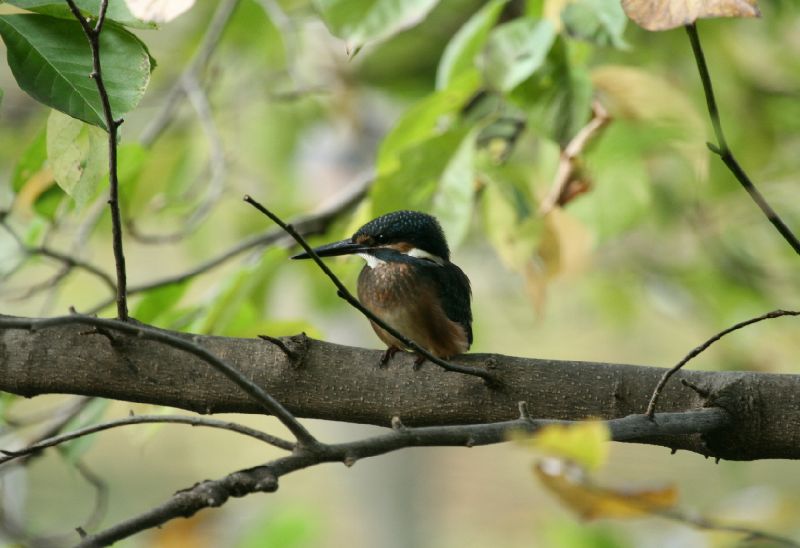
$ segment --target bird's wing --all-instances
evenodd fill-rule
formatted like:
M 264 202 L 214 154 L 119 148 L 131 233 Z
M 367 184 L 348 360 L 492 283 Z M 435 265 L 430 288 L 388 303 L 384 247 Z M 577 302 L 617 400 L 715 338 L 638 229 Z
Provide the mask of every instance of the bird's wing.
M 436 273 L 437 279 L 445 313 L 449 319 L 460 324 L 464 327 L 469 344 L 472 345 L 473 337 L 471 324 L 472 322 L 470 281 L 464 272 L 455 264 L 449 263 L 443 266 L 431 269 Z

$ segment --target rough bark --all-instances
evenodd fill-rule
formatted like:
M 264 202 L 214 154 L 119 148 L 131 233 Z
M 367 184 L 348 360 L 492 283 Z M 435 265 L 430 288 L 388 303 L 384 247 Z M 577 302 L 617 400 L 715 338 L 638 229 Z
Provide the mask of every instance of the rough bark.
M 532 418 L 572 420 L 590 417 L 609 419 L 642 412 L 664 369 L 630 365 L 533 359 L 490 354 L 472 354 L 460 357 L 456 362 L 490 368 L 503 383 L 500 389 L 489 388 L 478 378 L 445 372 L 430 363 L 414 372 L 410 355 L 397 355 L 385 370 L 377 367 L 381 351 L 337 345 L 299 336 L 283 340 L 298 357 L 292 361 L 277 345 L 261 340 L 175 334 L 191 339 L 234 366 L 262 387 L 297 416 L 389 426 L 392 416 L 398 416 L 409 426 L 465 424 L 511 420 L 518 416 L 518 402 L 525 401 Z M 119 334 L 109 336 L 92 332 L 82 325 L 64 325 L 37 330 L 7 329 L 0 331 L 0 390 L 29 397 L 48 393 L 68 393 L 171 406 L 202 413 L 236 412 L 262 413 L 262 407 L 226 378 L 198 358 L 158 342 Z M 652 443 L 732 460 L 800 457 L 800 376 L 757 373 L 682 371 L 670 382 L 661 397 L 658 412 L 674 412 L 714 406 L 727 410 L 734 418 L 731 427 L 706 435 L 642 438 L 637 442 Z M 681 377 L 709 394 L 705 397 L 679 383 Z

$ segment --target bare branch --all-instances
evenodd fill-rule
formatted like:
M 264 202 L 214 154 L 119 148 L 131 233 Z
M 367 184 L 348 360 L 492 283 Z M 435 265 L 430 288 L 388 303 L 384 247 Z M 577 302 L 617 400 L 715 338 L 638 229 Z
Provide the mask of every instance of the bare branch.
M 578 167 L 578 158 L 590 141 L 597 136 L 602 129 L 612 120 L 600 102 L 596 100 L 592 104 L 592 118 L 572 139 L 561 152 L 558 167 L 554 181 L 548 194 L 541 203 L 539 209 L 539 215 L 545 215 L 551 211 L 557 206 L 564 205 L 568 192 L 570 183 L 574 180 Z
M 670 377 L 678 371 L 689 361 L 697 356 L 704 351 L 714 343 L 726 335 L 732 332 L 755 323 L 765 320 L 785 316 L 800 316 L 800 311 L 775 310 L 760 316 L 740 322 L 718 333 L 691 351 L 679 362 L 674 366 L 665 372 L 653 392 L 647 407 L 646 414 L 651 419 L 654 415 L 658 399 Z M 696 387 L 692 389 L 698 391 Z
M 753 183 L 735 158 L 727 143 L 722 129 L 720 116 L 716 102 L 709 72 L 695 22 L 685 26 L 688 35 L 699 73 L 706 99 L 709 114 L 717 140 L 717 145 L 708 144 L 711 151 L 718 155 L 771 223 L 795 251 L 800 255 L 800 241 L 797 237 L 769 204 Z
M 490 372 L 483 368 L 454 364 L 441 359 L 401 333 L 374 314 L 361 304 L 349 291 L 313 250 L 300 234 L 290 225 L 286 224 L 277 216 L 251 197 L 246 195 L 243 199 L 264 214 L 295 239 L 310 256 L 337 288 L 337 294 L 373 322 L 419 354 L 424 355 L 427 359 L 448 371 L 456 372 L 481 378 L 489 385 L 497 386 L 497 380 Z
M 124 322 L 128 319 L 127 297 L 126 290 L 127 285 L 125 260 L 122 241 L 122 228 L 119 204 L 118 191 L 119 184 L 117 170 L 117 143 L 118 129 L 124 120 L 114 118 L 111 110 L 110 101 L 103 79 L 100 58 L 100 36 L 109 0 L 101 0 L 98 21 L 93 29 L 80 12 L 73 0 L 66 0 L 73 14 L 83 29 L 90 46 L 92 58 L 93 70 L 90 77 L 94 79 L 102 105 L 108 139 L 109 165 L 109 204 L 111 212 L 112 226 L 112 245 L 115 259 L 116 271 L 116 293 L 117 317 Z
M 789 538 L 776 535 L 772 533 L 743 526 L 730 525 L 722 523 L 700 516 L 689 515 L 687 513 L 675 511 L 661 511 L 653 513 L 655 515 L 696 528 L 709 531 L 729 532 L 746 536 L 745 542 L 758 541 L 770 542 L 769 546 L 779 546 L 800 547 L 800 543 Z
M 43 256 L 57 261 L 63 265 L 64 269 L 55 280 L 49 281 L 46 287 L 66 276 L 74 267 L 85 271 L 97 277 L 110 288 L 112 292 L 116 292 L 116 286 L 113 279 L 105 272 L 98 267 L 69 255 L 54 250 L 44 245 L 38 246 L 29 246 L 24 241 L 8 223 L 4 218 L 0 217 L 0 224 L 12 237 L 23 253 L 29 256 Z
M 0 451 L 4 456 L 0 458 L 0 465 L 14 460 L 20 457 L 36 453 L 46 448 L 56 446 L 81 437 L 102 431 L 123 426 L 154 423 L 183 424 L 222 429 L 248 436 L 279 448 L 291 451 L 295 448 L 295 444 L 283 439 L 237 423 L 208 418 L 179 415 L 141 415 L 127 417 L 95 424 L 62 434 L 50 437 L 17 450 L 0 449 Z
M 218 480 L 209 480 L 177 493 L 160 505 L 98 533 L 84 537 L 77 546 L 86 547 L 105 546 L 147 529 L 159 526 L 177 517 L 190 517 L 203 508 L 221 506 L 231 497 L 240 497 L 257 492 L 274 492 L 278 487 L 278 478 L 289 473 L 326 462 L 340 462 L 351 465 L 364 458 L 376 456 L 409 447 L 486 445 L 507 441 L 509 434 L 516 431 L 534 431 L 547 424 L 567 421 L 542 421 L 521 418 L 498 423 L 414 428 L 397 428 L 385 434 L 352 442 L 319 446 L 312 451 L 300 448 L 291 455 L 273 461 L 265 465 L 235 472 Z M 728 414 L 721 409 L 705 409 L 681 413 L 659 414 L 655 423 L 641 414 L 607 422 L 611 428 L 613 440 L 632 440 L 646 430 L 650 435 L 707 432 L 723 427 L 729 420 Z

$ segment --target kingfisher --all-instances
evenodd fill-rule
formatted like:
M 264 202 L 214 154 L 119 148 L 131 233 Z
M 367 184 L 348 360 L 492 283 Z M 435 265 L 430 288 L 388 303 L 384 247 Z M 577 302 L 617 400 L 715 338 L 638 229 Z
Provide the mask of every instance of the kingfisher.
M 422 212 L 403 210 L 386 214 L 370 221 L 357 230 L 350 238 L 318 247 L 313 250 L 320 257 L 357 254 L 366 261 L 357 281 L 357 298 L 366 308 L 389 325 L 439 358 L 447 359 L 467 351 L 473 342 L 470 281 L 464 272 L 456 265 L 450 262 L 450 252 L 443 230 L 435 217 Z M 394 354 L 401 350 L 410 350 L 400 341 L 372 321 L 372 329 L 388 347 L 380 361 L 380 366 L 385 366 Z M 420 367 L 425 360 L 424 356 L 416 355 L 415 369 Z M 309 259 L 310 255 L 304 251 L 291 259 Z

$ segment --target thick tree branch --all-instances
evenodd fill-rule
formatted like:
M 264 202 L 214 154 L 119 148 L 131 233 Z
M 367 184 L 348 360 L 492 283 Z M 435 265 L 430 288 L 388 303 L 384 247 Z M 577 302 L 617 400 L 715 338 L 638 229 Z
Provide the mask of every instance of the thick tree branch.
M 795 251 L 800 255 L 800 241 L 797 237 L 769 204 L 740 165 L 729 148 L 723 132 L 718 108 L 716 102 L 709 72 L 695 22 L 685 26 L 689 38 L 705 94 L 708 110 L 717 140 L 717 145 L 708 144 L 711 151 L 718 155 L 771 223 Z
M 278 488 L 278 478 L 292 472 L 325 462 L 341 462 L 350 467 L 359 460 L 410 447 L 443 446 L 459 446 L 468 447 L 505 442 L 513 431 L 532 431 L 557 421 L 533 420 L 522 415 L 518 419 L 488 424 L 412 428 L 400 427 L 389 433 L 352 442 L 319 446 L 311 451 L 301 448 L 290 455 L 273 461 L 265 465 L 235 472 L 221 479 L 201 482 L 189 489 L 179 491 L 164 503 L 96 534 L 85 537 L 78 546 L 84 547 L 105 546 L 147 529 L 161 525 L 174 518 L 191 516 L 201 509 L 223 505 L 230 497 L 240 497 L 256 492 L 272 492 Z M 609 421 L 613 439 L 620 441 L 636 440 L 643 435 L 654 436 L 708 432 L 725 426 L 731 418 L 723 409 L 707 409 L 682 413 L 658 414 L 654 423 L 642 414 Z
M 306 339 L 300 368 L 281 349 L 262 340 L 188 335 L 152 329 L 174 338 L 191 341 L 223 359 L 285 406 L 295 416 L 388 426 L 395 415 L 411 426 L 468 424 L 506 421 L 519 416 L 518 402 L 527 401 L 530 415 L 541 419 L 578 420 L 590 417 L 613 419 L 641 413 L 665 369 L 617 364 L 530 359 L 499 355 L 466 354 L 455 361 L 464 365 L 491 364 L 491 370 L 503 383 L 499 390 L 488 389 L 478 378 L 449 374 L 430 366 L 414 372 L 412 355 L 398 355 L 387 370 L 375 367 L 381 352 Z M 28 330 L 33 320 L 0 316 L 0 390 L 27 396 L 49 393 L 70 393 L 177 407 L 202 413 L 236 412 L 263 413 L 263 406 L 199 358 L 159 342 L 136 337 L 134 324 L 130 335 L 119 334 L 113 347 L 105 336 L 85 335 L 85 327 L 75 324 Z M 645 432 L 637 441 L 733 460 L 800 457 L 800 376 L 739 372 L 682 371 L 675 375 L 701 389 L 701 394 L 676 382 L 668 384 L 660 396 L 659 410 L 677 412 L 712 406 L 724 408 L 732 417 L 731 427 L 701 436 L 653 436 Z
M 116 293 L 117 317 L 123 321 L 128 320 L 126 268 L 122 240 L 122 227 L 118 194 L 119 184 L 117 170 L 117 146 L 118 129 L 124 120 L 114 118 L 111 108 L 110 101 L 103 79 L 100 57 L 100 36 L 104 22 L 109 0 L 101 0 L 98 18 L 94 27 L 83 16 L 73 0 L 66 0 L 73 14 L 80 24 L 86 36 L 90 46 L 93 68 L 90 77 L 94 79 L 102 105 L 108 139 L 109 165 L 109 202 L 112 224 L 112 244 L 116 268 Z
M 6 319 L 0 317 L 0 327 L 35 330 L 67 325 L 89 325 L 98 329 L 97 335 L 106 342 L 115 353 L 121 350 L 124 343 L 115 337 L 117 332 L 139 339 L 155 341 L 160 344 L 195 356 L 225 376 L 240 388 L 242 392 L 259 404 L 262 409 L 279 419 L 301 444 L 312 447 L 318 444 L 317 440 L 309 433 L 283 405 L 247 376 L 243 375 L 238 369 L 216 356 L 225 355 L 209 351 L 196 341 L 196 337 L 184 337 L 141 324 L 74 314 L 67 316 L 35 320 L 16 318 Z M 136 369 L 129 356 L 124 360 L 128 367 Z M 81 330 L 78 335 L 87 338 L 92 336 Z

